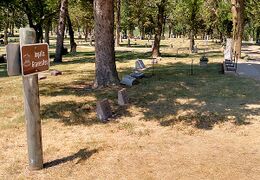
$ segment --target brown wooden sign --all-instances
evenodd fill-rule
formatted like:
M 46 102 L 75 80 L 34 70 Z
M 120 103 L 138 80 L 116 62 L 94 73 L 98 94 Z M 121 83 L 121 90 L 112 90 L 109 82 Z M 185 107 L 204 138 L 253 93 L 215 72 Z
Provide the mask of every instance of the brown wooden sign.
M 49 58 L 48 48 L 48 44 L 44 43 L 39 43 L 41 44 L 33 44 L 23 45 L 21 48 L 21 59 L 22 73 L 24 76 L 29 75 L 35 74 L 41 72 L 48 70 L 50 65 Z

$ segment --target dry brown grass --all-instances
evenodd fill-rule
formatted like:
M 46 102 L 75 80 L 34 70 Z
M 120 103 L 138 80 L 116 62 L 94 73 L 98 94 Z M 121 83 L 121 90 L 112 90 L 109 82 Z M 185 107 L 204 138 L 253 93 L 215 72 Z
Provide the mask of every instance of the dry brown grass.
M 94 91 L 86 87 L 91 85 L 94 73 L 93 48 L 85 46 L 80 46 L 77 56 L 66 56 L 64 64 L 52 65 L 51 69 L 63 70 L 64 75 L 52 78 L 49 74 L 47 79 L 40 82 L 41 105 L 43 144 L 45 169 L 35 172 L 28 171 L 26 138 L 23 111 L 23 101 L 20 77 L 4 77 L 4 72 L 0 78 L 0 114 L 1 118 L 0 127 L 0 179 L 260 179 L 260 85 L 259 81 L 219 74 L 219 64 L 221 60 L 220 45 L 211 44 L 210 63 L 209 67 L 204 69 L 197 66 L 200 54 L 189 56 L 185 49 L 179 57 L 175 58 L 176 49 L 172 49 L 166 46 L 163 47 L 163 60 L 156 66 L 155 77 L 144 79 L 136 86 L 129 88 L 130 104 L 127 108 L 119 108 L 116 104 L 117 90 L 122 87 L 112 87 L 102 90 Z M 140 57 L 144 59 L 146 64 L 150 64 L 148 48 L 142 47 L 128 48 L 120 47 L 117 53 L 117 64 L 120 77 L 130 72 L 136 58 Z M 95 104 L 97 99 L 109 98 L 117 117 L 105 124 L 99 122 L 95 115 Z M 195 60 L 194 76 L 189 75 L 191 57 Z M 188 46 L 188 41 L 175 40 L 175 46 Z M 137 41 L 137 45 L 144 45 L 147 41 Z M 163 45 L 170 45 L 170 41 L 163 41 Z M 205 48 L 202 41 L 198 48 Z

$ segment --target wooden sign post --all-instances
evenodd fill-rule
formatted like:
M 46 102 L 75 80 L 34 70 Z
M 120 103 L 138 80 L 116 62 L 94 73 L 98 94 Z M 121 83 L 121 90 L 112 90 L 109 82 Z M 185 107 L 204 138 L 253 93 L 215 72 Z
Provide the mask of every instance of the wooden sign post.
M 28 153 L 29 159 L 29 168 L 32 170 L 38 170 L 43 168 L 43 163 L 42 140 L 41 130 L 40 107 L 39 93 L 38 78 L 38 74 L 32 74 L 34 75 L 27 76 L 23 76 L 24 99 L 25 117 L 26 118 L 27 134 Z M 21 29 L 20 30 L 20 43 L 21 49 L 22 51 L 22 46 L 35 43 L 35 39 L 36 35 L 35 30 L 31 28 L 23 28 Z

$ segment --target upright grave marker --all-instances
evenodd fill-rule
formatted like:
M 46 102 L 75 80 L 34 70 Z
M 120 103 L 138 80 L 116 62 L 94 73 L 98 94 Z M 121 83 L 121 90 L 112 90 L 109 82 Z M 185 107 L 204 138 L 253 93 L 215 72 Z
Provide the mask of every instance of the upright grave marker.
M 125 88 L 124 88 L 119 91 L 118 92 L 118 104 L 121 106 L 126 106 L 128 104 L 129 100 L 127 94 L 127 92 Z
M 112 118 L 112 110 L 109 103 L 108 99 L 104 99 L 102 100 L 97 102 L 97 105 L 96 110 L 97 116 L 102 122 L 106 122 L 111 116 Z
M 9 44 L 6 46 L 7 58 L 7 63 L 8 75 L 11 76 L 16 76 L 21 75 L 21 70 L 20 53 L 20 45 L 18 44 Z

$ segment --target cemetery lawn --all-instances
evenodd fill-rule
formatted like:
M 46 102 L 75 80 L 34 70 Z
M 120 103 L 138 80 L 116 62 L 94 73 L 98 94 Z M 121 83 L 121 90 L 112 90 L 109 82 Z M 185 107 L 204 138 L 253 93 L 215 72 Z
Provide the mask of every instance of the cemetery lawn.
M 207 48 L 202 41 L 197 41 L 200 53 L 189 55 L 187 49 L 189 40 L 175 39 L 162 41 L 162 60 L 153 69 L 149 68 L 145 72 L 148 77 L 140 80 L 140 84 L 126 88 L 131 101 L 128 107 L 117 107 L 117 93 L 123 86 L 110 87 L 100 90 L 92 90 L 91 86 L 94 76 L 94 48 L 78 42 L 78 52 L 75 56 L 65 55 L 63 64 L 52 64 L 51 69 L 56 69 L 62 71 L 63 75 L 55 77 L 51 76 L 47 72 L 47 79 L 40 80 L 40 92 L 43 146 L 45 167 L 42 171 L 32 172 L 28 170 L 27 150 L 21 77 L 6 77 L 6 65 L 0 64 L 0 156 L 0 179 L 147 179 L 260 179 L 260 82 L 252 79 L 222 74 L 221 69 L 222 54 L 220 44 L 210 43 L 206 52 L 209 59 L 209 66 L 204 68 L 199 66 L 199 59 Z M 149 50 L 146 46 L 147 41 L 131 41 L 135 44 L 130 48 L 124 46 L 116 49 L 117 66 L 120 78 L 131 72 L 137 58 L 143 59 L 146 66 L 151 67 L 151 62 Z M 95 110 L 96 101 L 104 98 L 108 98 L 112 106 L 115 116 L 110 122 L 104 124 L 99 122 L 96 117 Z M 190 74 L 191 63 L 194 58 L 193 75 Z M 55 48 L 50 45 L 52 54 Z M 177 47 L 184 47 L 179 50 L 177 56 Z M 0 47 L 2 53 L 4 47 Z M 174 47 L 170 48 L 171 42 Z

